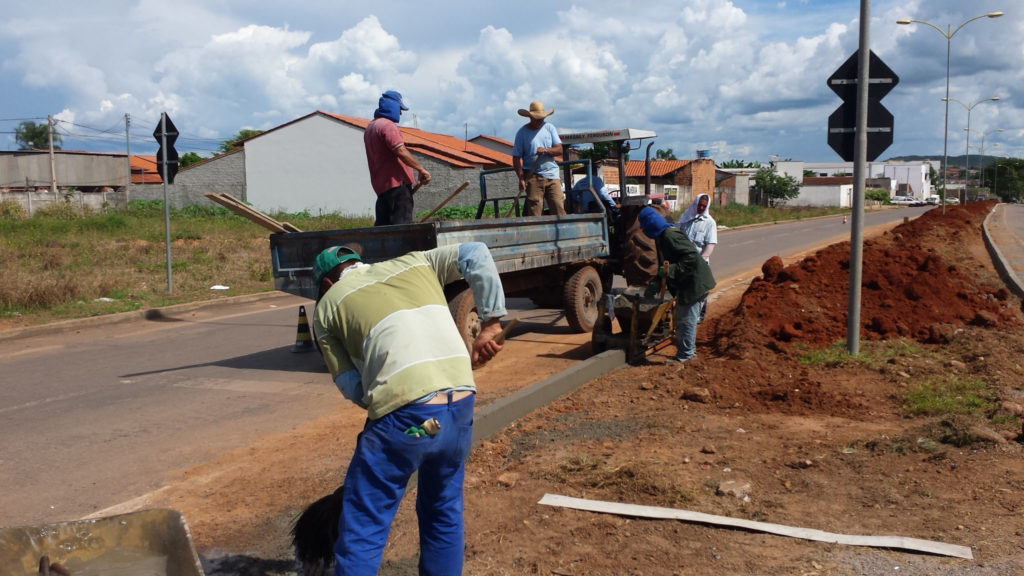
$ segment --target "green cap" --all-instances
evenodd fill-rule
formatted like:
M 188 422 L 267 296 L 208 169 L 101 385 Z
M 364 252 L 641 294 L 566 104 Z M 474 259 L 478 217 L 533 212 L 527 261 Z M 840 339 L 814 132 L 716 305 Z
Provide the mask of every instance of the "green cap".
M 335 246 L 324 250 L 315 258 L 313 269 L 313 273 L 315 285 L 319 286 L 323 277 L 341 263 L 352 259 L 361 260 L 360 256 L 354 249 L 344 246 Z

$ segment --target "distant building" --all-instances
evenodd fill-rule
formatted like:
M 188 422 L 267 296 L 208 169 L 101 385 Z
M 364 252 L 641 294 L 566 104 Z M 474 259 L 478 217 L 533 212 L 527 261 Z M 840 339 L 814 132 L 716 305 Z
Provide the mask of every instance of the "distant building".
M 801 191 L 798 197 L 788 201 L 786 205 L 839 206 L 852 206 L 852 181 L 854 166 L 852 162 L 834 162 L 814 163 L 798 161 L 776 162 L 776 171 L 781 174 L 791 176 L 801 184 Z M 936 162 L 930 161 L 896 162 L 868 162 L 866 178 L 867 187 L 882 187 L 888 189 L 891 197 L 897 195 L 907 195 L 923 200 L 935 193 L 930 173 L 937 167 Z M 849 191 L 844 190 L 848 182 L 842 178 L 848 179 Z

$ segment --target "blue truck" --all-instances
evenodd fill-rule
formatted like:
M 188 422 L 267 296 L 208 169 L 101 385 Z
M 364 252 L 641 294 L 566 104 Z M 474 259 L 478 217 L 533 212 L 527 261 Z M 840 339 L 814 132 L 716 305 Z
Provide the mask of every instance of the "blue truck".
M 401 225 L 320 231 L 278 232 L 269 237 L 275 289 L 311 299 L 317 298 L 311 270 L 313 259 L 323 249 L 341 244 L 358 246 L 365 262 L 371 263 L 388 259 L 416 250 L 424 250 L 471 241 L 483 242 L 489 247 L 501 277 L 506 297 L 529 297 L 540 307 L 563 309 L 570 328 L 578 332 L 591 332 L 598 320 L 600 298 L 609 291 L 615 274 L 629 276 L 632 268 L 657 269 L 650 253 L 652 246 L 636 233 L 635 217 L 647 197 L 626 198 L 619 219 L 613 219 L 607 212 L 508 218 L 497 213 L 501 202 L 513 201 L 517 215 L 519 196 L 488 194 L 486 183 L 489 176 L 512 168 L 480 172 L 480 197 L 476 220 L 433 221 Z M 572 146 L 597 142 L 615 142 L 619 158 L 620 182 L 625 182 L 625 152 L 634 149 L 631 143 L 655 137 L 654 132 L 632 129 L 562 133 L 563 145 Z M 464 338 L 470 343 L 480 329 L 471 293 L 464 281 L 445 287 L 450 309 Z M 590 161 L 567 160 L 561 163 L 568 176 L 573 166 L 583 166 L 590 171 Z M 646 250 L 646 258 L 637 258 L 638 249 Z M 489 206 L 493 208 L 492 217 L 486 217 Z

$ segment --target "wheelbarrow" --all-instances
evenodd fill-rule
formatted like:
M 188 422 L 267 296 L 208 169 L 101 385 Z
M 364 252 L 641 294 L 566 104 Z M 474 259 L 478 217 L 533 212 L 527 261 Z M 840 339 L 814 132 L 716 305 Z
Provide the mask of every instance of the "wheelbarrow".
M 0 529 L 0 565 L 4 574 L 57 574 L 68 573 L 74 576 L 125 574 L 136 576 L 204 576 L 189 530 L 180 512 L 168 509 L 150 509 L 125 514 L 92 519 Z
M 674 331 L 674 317 L 675 299 L 664 291 L 664 282 L 656 292 L 651 285 L 646 289 L 638 287 L 611 290 L 598 304 L 599 315 L 592 334 L 592 348 L 596 354 L 612 348 L 625 349 L 627 362 L 632 365 L 645 364 L 647 356 L 671 344 Z M 616 320 L 620 329 L 618 333 L 613 330 Z

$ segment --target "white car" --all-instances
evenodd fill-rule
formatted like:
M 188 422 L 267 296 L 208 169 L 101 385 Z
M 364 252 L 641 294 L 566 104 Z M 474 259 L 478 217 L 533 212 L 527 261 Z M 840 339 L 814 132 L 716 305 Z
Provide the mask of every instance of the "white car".
M 954 196 L 952 197 L 946 197 L 945 199 L 945 203 L 948 204 L 959 204 L 959 198 Z
M 894 196 L 889 202 L 894 205 L 905 206 L 913 206 L 917 204 L 918 200 L 913 197 L 909 196 Z

